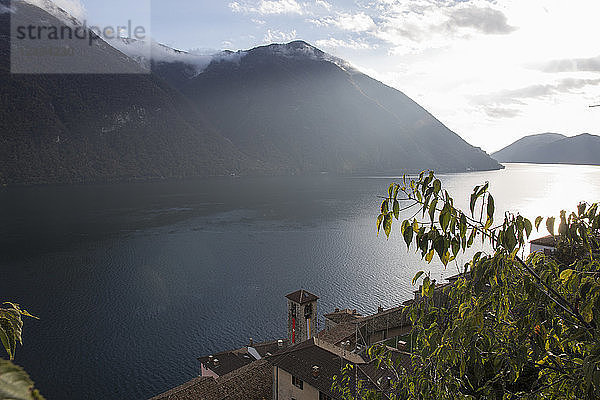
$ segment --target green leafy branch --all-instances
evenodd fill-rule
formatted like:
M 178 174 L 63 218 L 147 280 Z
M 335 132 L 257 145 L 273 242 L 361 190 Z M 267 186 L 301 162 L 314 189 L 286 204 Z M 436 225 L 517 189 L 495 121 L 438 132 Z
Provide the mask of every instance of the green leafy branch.
M 14 357 L 17 343 L 22 344 L 22 333 L 23 325 L 22 316 L 25 316 L 37 319 L 39 319 L 25 310 L 21 309 L 19 305 L 14 303 L 6 302 L 0 306 L 0 339 L 11 361 Z
M 455 207 L 453 200 L 432 172 L 411 180 L 403 179 L 402 184 L 392 184 L 383 200 L 377 220 L 377 231 L 383 230 L 389 239 L 394 223 L 404 211 L 415 208 L 414 215 L 399 222 L 403 240 L 409 249 L 413 244 L 424 260 L 430 263 L 436 255 L 444 265 L 455 260 L 459 253 L 471 249 L 478 238 L 492 248 L 493 255 L 478 251 L 464 267 L 462 277 L 452 285 L 439 289 L 429 275 L 419 271 L 412 284 L 422 279 L 421 298 L 406 309 L 412 323 L 411 348 L 412 370 L 399 370 L 396 379 L 398 398 L 423 399 L 563 399 L 600 399 L 600 243 L 600 217 L 598 204 L 579 203 L 576 213 L 561 212 L 559 219 L 538 217 L 533 222 L 517 214 L 506 213 L 501 223 L 494 226 L 495 202 L 487 183 L 473 188 L 466 213 Z M 539 231 L 543 224 L 554 239 L 556 250 L 550 255 L 539 252 L 531 253 L 525 261 L 519 255 L 535 229 Z M 383 364 L 390 367 L 386 354 L 379 354 Z
M 390 236 L 394 219 L 399 220 L 400 212 L 400 202 L 410 202 L 402 211 L 418 206 L 424 218 L 429 215 L 429 229 L 414 216 L 403 221 L 401 225 L 401 233 L 409 249 L 413 240 L 429 264 L 436 254 L 444 266 L 455 260 L 460 251 L 464 252 L 472 246 L 477 238 L 481 237 L 482 243 L 488 242 L 497 251 L 505 252 L 525 270 L 534 277 L 542 292 L 565 312 L 576 318 L 588 328 L 592 328 L 574 305 L 570 303 L 544 280 L 526 263 L 517 255 L 526 243 L 533 230 L 533 223 L 523 216 L 506 213 L 502 224 L 494 227 L 495 200 L 489 191 L 489 182 L 475 187 L 470 197 L 469 207 L 471 216 L 454 207 L 454 201 L 447 191 L 442 189 L 442 184 L 432 171 L 427 175 L 422 171 L 417 180 L 403 178 L 403 184 L 392 183 L 388 189 L 388 197 L 384 198 L 381 207 L 381 212 L 377 219 L 378 233 L 383 227 L 386 237 Z M 551 217 L 546 219 L 546 228 L 554 236 L 555 217 Z M 564 211 L 561 215 L 560 232 L 565 231 L 567 224 Z M 536 230 L 544 219 L 539 216 L 535 222 Z M 405 195 L 399 198 L 399 194 Z
M 43 396 L 34 387 L 34 383 L 26 372 L 20 367 L 10 361 L 14 359 L 17 343 L 22 344 L 23 316 L 39 319 L 23 309 L 17 304 L 9 302 L 5 302 L 0 307 L 0 340 L 8 355 L 10 360 L 5 360 L 0 357 L 0 400 L 44 400 Z

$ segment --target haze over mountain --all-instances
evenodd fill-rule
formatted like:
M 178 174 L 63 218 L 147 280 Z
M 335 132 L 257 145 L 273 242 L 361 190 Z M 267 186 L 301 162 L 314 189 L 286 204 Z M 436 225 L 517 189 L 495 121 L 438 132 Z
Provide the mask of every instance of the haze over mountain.
M 261 47 L 246 52 L 224 53 L 210 58 L 186 54 L 166 48 L 161 49 L 170 57 L 156 57 L 153 74 L 142 74 L 145 60 L 133 53 L 130 58 L 98 38 L 91 47 L 79 43 L 86 55 L 83 61 L 88 66 L 129 72 L 125 74 L 93 74 L 11 75 L 9 62 L 10 44 L 9 18 L 17 16 L 23 24 L 60 26 L 66 20 L 27 3 L 13 0 L 11 11 L 0 14 L 0 84 L 3 89 L 0 99 L 0 184 L 91 182 L 152 178 L 244 174 L 310 174 L 324 172 L 347 174 L 401 173 L 425 169 L 445 171 L 486 170 L 501 167 L 484 152 L 470 145 L 402 93 L 364 75 L 344 63 L 303 42 Z M 59 58 L 57 67 L 69 67 Z M 116 46 L 126 52 L 131 46 Z
M 404 94 L 355 70 L 344 61 L 331 56 L 302 41 L 296 41 L 286 44 L 274 44 L 249 50 L 235 62 L 219 59 L 213 60 L 200 74 L 193 74 L 190 66 L 183 62 L 174 63 L 154 62 L 153 71 L 186 95 L 214 124 L 221 133 L 252 158 L 267 160 L 285 173 L 313 173 L 322 171 L 345 174 L 394 173 L 431 169 L 442 171 L 458 171 L 496 169 L 500 167 L 485 152 L 470 145 Z
M 492 157 L 500 162 L 515 162 L 530 163 L 553 164 L 573 164 L 600 165 L 600 136 L 593 135 L 586 133 L 572 137 L 567 137 L 563 135 L 554 133 L 542 134 L 527 136 L 519 140 L 499 151 L 492 154 Z

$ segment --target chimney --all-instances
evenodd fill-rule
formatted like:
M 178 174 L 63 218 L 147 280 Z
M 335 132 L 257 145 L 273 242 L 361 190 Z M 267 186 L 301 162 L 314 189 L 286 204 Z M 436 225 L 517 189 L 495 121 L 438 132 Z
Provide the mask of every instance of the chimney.
M 312 367 L 312 374 L 314 378 L 317 378 L 319 376 L 320 372 L 320 367 L 316 365 Z
M 283 340 L 279 339 L 277 343 L 279 348 L 282 348 L 283 346 Z
M 253 339 L 254 338 L 249 338 L 249 347 L 253 347 L 254 346 Z
M 213 361 L 213 363 L 215 367 L 219 365 L 219 360 L 216 358 L 214 358 Z
M 378 313 L 382 313 L 384 310 L 384 308 L 380 305 L 378 308 Z

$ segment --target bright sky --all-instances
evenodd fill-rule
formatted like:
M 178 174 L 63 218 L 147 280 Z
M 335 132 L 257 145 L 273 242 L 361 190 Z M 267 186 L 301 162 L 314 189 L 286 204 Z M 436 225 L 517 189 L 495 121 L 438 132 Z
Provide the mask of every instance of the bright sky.
M 338 0 L 209 0 L 156 0 L 151 3 L 153 36 L 157 41 L 182 49 L 246 49 L 265 44 L 301 39 L 350 62 L 362 71 L 407 94 L 467 141 L 489 152 L 497 150 L 525 135 L 546 132 L 556 132 L 571 136 L 582 133 L 600 134 L 600 108 L 588 108 L 592 104 L 600 103 L 600 45 L 596 42 L 600 36 L 600 0 Z M 80 0 L 55 0 L 61 5 L 85 15 L 90 21 L 121 21 L 128 18 L 134 19 L 142 1 L 124 2 L 120 0 Z

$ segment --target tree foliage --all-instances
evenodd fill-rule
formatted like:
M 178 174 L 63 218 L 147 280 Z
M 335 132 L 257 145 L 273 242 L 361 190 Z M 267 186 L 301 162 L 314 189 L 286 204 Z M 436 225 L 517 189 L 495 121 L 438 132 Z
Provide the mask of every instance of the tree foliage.
M 25 310 L 21 309 L 19 305 L 14 303 L 7 302 L 0 305 L 0 340 L 8 355 L 10 360 L 0 359 L 0 400 L 44 400 L 38 390 L 34 388 L 34 383 L 26 372 L 20 367 L 9 361 L 14 359 L 17 343 L 22 344 L 22 331 L 23 325 L 22 316 L 37 318 Z
M 17 343 L 22 344 L 22 331 L 23 325 L 22 316 L 35 317 L 25 310 L 21 309 L 19 305 L 5 301 L 0 307 L 0 340 L 12 361 L 14 358 Z
M 561 212 L 559 220 L 539 217 L 533 222 L 518 214 L 506 213 L 502 221 L 495 226 L 495 204 L 487 183 L 473 188 L 467 212 L 456 208 L 453 199 L 432 172 L 390 186 L 377 219 L 377 228 L 389 236 L 396 219 L 400 224 L 400 232 L 409 249 L 414 247 L 428 263 L 437 258 L 446 266 L 481 240 L 492 251 L 478 251 L 462 269 L 462 275 L 455 284 L 439 288 L 427 273 L 419 272 L 412 283 L 421 280 L 421 298 L 406 310 L 413 325 L 410 353 L 412 364 L 410 372 L 399 368 L 394 393 L 383 396 L 393 398 L 428 399 L 600 399 L 600 216 L 598 204 L 580 203 L 574 213 Z M 545 229 L 554 236 L 557 251 L 552 254 L 534 252 L 524 260 L 519 256 L 534 229 Z M 380 362 L 390 367 L 389 355 L 384 351 L 373 351 Z M 410 209 L 417 211 L 413 216 L 400 222 L 400 211 Z
M 30 377 L 22 368 L 15 365 L 10 361 L 2 359 L 0 359 L 0 400 L 43 400 L 44 398 L 40 394 L 38 390 L 34 388 L 34 384 Z

